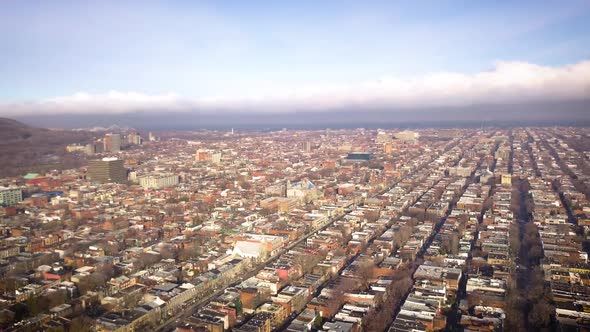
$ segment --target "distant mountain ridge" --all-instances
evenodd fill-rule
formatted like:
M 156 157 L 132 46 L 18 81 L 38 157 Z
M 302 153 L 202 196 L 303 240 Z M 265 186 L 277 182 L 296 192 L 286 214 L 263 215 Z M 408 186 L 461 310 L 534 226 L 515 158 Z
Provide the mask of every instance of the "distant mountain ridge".
M 83 158 L 67 153 L 65 149 L 66 145 L 76 143 L 83 143 L 88 142 L 92 138 L 93 134 L 85 131 L 53 130 L 29 126 L 13 119 L 5 118 L 0 118 L 0 178 L 8 176 L 21 175 L 30 171 L 44 171 L 49 169 L 68 168 L 82 165 Z
M 90 111 L 68 114 L 23 115 L 16 118 L 28 124 L 66 128 L 90 128 L 95 127 L 108 128 L 115 122 L 120 128 L 131 127 L 141 130 L 177 130 L 212 129 L 232 129 L 299 128 L 304 129 L 378 127 L 474 127 L 485 126 L 574 125 L 590 125 L 590 98 L 585 100 L 567 101 L 556 101 L 537 103 L 471 105 L 458 107 L 436 107 L 409 109 L 372 109 L 356 108 L 308 111 L 236 112 L 221 112 L 196 110 L 184 112 L 170 110 L 118 113 L 108 114 L 94 113 Z
M 18 121 L 12 119 L 6 118 L 0 118 L 0 144 L 5 144 L 9 142 L 17 141 L 21 140 L 25 140 L 29 138 L 33 135 L 35 131 L 48 131 L 45 129 L 35 128 L 24 124 Z

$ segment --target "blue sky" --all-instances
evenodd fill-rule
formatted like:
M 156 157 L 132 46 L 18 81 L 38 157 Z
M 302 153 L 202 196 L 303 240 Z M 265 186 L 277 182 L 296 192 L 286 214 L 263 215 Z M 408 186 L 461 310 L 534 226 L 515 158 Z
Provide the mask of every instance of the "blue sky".
M 68 96 L 81 92 L 100 95 L 113 91 L 132 91 L 148 95 L 173 94 L 194 98 L 256 95 L 279 87 L 286 90 L 313 86 L 354 85 L 390 77 L 408 79 L 438 72 L 471 74 L 493 69 L 498 61 L 514 61 L 552 67 L 578 63 L 590 58 L 590 1 L 261 1 L 58 1 L 0 0 L 0 102 L 8 103 L 43 100 L 57 96 Z

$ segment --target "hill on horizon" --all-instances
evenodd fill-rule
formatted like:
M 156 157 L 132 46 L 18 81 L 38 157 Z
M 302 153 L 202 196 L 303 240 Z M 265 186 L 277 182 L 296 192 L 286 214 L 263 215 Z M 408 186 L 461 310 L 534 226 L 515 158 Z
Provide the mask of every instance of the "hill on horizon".
M 78 156 L 66 152 L 65 147 L 68 144 L 88 142 L 92 137 L 92 133 L 81 131 L 55 130 L 33 127 L 12 119 L 6 118 L 0 118 L 0 177 L 5 177 L 22 175 L 28 172 L 43 172 L 52 169 L 78 167 L 83 164 L 83 159 Z
M 407 109 L 366 109 L 358 108 L 309 111 L 239 112 L 183 111 L 165 110 L 146 112 L 139 111 L 107 114 L 89 110 L 78 113 L 68 113 L 21 115 L 15 118 L 28 124 L 64 128 L 83 128 L 100 127 L 104 128 L 114 125 L 135 128 L 139 130 L 168 130 L 227 129 L 233 128 L 242 129 L 287 128 L 300 129 L 345 128 L 416 127 L 470 127 L 483 125 L 500 126 L 519 126 L 590 125 L 590 99 L 572 101 L 559 101 L 536 103 L 520 103 L 500 105 L 492 104 L 473 105 L 458 107 L 438 107 Z

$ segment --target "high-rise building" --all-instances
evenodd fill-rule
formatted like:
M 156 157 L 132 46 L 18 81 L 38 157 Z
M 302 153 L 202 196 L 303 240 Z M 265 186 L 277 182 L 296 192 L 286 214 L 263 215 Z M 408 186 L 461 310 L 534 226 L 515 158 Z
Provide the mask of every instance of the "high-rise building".
M 86 145 L 84 151 L 87 155 L 93 155 L 96 153 L 103 153 L 104 151 L 104 143 L 99 141 L 95 141 Z
M 400 140 L 404 142 L 408 142 L 412 143 L 417 141 L 420 137 L 419 133 L 413 131 L 405 130 L 400 132 L 395 133 L 395 137 Z
M 215 164 L 221 164 L 222 153 L 220 152 L 214 152 L 211 156 L 211 162 Z
M 104 150 L 107 152 L 119 152 L 121 149 L 121 135 L 119 134 L 115 134 L 109 133 L 105 135 L 104 140 Z
M 89 155 L 94 155 L 95 151 L 96 152 L 95 148 L 95 144 L 94 143 L 90 143 L 86 145 L 84 150 L 85 154 L 91 156 Z
M 0 187 L 0 206 L 10 206 L 18 203 L 22 201 L 23 200 L 22 195 L 22 191 L 20 188 L 16 187 Z
M 127 143 L 133 145 L 141 145 L 143 141 L 141 136 L 136 132 L 131 132 L 127 137 Z
M 304 144 L 304 151 L 308 153 L 310 153 L 312 149 L 312 145 L 310 141 L 305 141 Z
M 104 144 L 99 144 L 102 142 L 97 142 L 94 144 L 95 148 L 95 152 L 98 153 L 103 153 L 105 152 L 104 148 Z
M 138 178 L 139 180 L 139 184 L 145 189 L 159 189 L 173 186 L 179 184 L 179 178 L 177 175 L 169 174 L 154 174 L 150 175 L 144 176 Z
M 114 158 L 104 158 L 99 160 L 90 160 L 88 164 L 88 168 L 87 173 L 88 178 L 94 181 L 102 183 L 121 183 L 127 180 L 126 170 L 124 166 L 124 161 L 120 159 Z
M 211 162 L 215 164 L 220 164 L 222 156 L 221 152 L 216 152 L 211 150 L 201 149 L 200 149 L 196 151 L 195 160 L 198 162 L 202 162 L 207 161 Z

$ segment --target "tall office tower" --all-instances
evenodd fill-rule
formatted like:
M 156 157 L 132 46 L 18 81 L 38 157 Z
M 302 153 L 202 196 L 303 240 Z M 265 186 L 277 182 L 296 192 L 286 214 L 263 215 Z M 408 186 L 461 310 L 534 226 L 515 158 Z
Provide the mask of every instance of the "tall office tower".
M 304 144 L 304 151 L 308 153 L 310 153 L 312 149 L 312 145 L 310 141 L 305 141 Z
M 131 132 L 127 137 L 128 144 L 135 145 L 141 145 L 142 143 L 142 139 L 140 135 L 136 132 Z
M 105 152 L 104 147 L 104 142 L 103 142 L 98 141 L 93 143 L 94 147 L 95 154 L 96 153 L 101 153 Z
M 87 174 L 88 178 L 94 181 L 102 183 L 120 183 L 125 182 L 127 178 L 126 171 L 123 160 L 115 158 L 105 158 L 98 160 L 90 160 L 88 163 L 88 167 Z
M 95 149 L 95 145 L 94 143 L 90 143 L 85 146 L 84 151 L 85 154 L 91 156 L 89 155 L 94 155 L 96 151 Z
M 105 135 L 104 140 L 104 150 L 107 152 L 119 152 L 121 149 L 121 135 L 119 134 L 114 134 L 110 133 Z
M 113 143 L 112 142 L 112 135 L 107 133 L 103 139 L 103 150 L 106 152 L 110 152 Z

